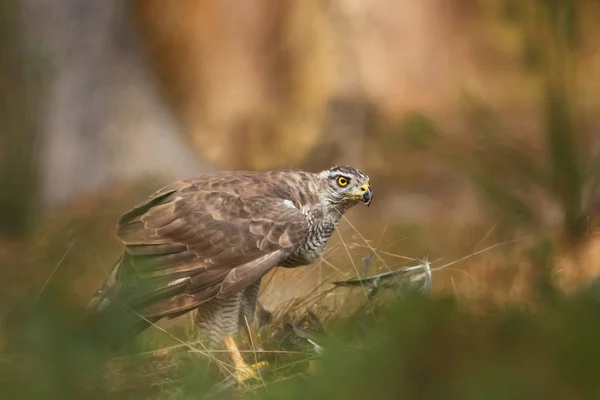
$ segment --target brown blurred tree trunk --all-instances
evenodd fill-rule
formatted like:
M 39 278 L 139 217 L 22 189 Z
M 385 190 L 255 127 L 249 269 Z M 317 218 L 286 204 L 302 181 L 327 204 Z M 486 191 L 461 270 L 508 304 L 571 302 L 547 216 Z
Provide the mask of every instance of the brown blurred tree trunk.
M 0 235 L 18 235 L 27 231 L 33 221 L 38 202 L 38 177 L 37 146 L 39 135 L 39 119 L 34 118 L 41 108 L 38 98 L 42 85 L 42 71 L 38 66 L 38 62 L 27 43 L 23 30 L 18 0 L 5 0 L 0 5 L 0 162 Z

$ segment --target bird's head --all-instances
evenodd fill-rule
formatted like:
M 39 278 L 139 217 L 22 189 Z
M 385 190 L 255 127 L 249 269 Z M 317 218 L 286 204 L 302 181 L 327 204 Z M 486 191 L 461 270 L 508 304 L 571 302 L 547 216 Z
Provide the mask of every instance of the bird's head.
M 319 175 L 323 178 L 325 189 L 325 197 L 328 202 L 337 207 L 342 207 L 342 209 L 347 209 L 352 206 L 362 202 L 369 206 L 372 200 L 372 192 L 368 176 L 362 172 L 350 166 L 336 166 L 321 172 Z

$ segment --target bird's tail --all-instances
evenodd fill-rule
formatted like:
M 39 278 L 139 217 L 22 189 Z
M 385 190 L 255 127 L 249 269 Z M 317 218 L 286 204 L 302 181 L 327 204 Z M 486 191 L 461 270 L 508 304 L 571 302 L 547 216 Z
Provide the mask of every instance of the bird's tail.
M 116 263 L 111 273 L 105 280 L 100 288 L 94 294 L 86 306 L 89 313 L 89 317 L 98 328 L 106 333 L 106 338 L 112 348 L 116 348 L 120 347 L 131 340 L 139 333 L 143 331 L 155 321 L 145 319 L 127 306 L 122 300 L 122 295 L 123 286 L 119 278 L 123 261 L 123 256 Z
M 116 302 L 120 291 L 121 287 L 118 277 L 120 270 L 123 257 L 120 257 L 116 263 L 110 275 L 105 280 L 100 288 L 94 294 L 88 303 L 87 308 L 92 312 L 99 313 L 109 308 L 109 306 Z

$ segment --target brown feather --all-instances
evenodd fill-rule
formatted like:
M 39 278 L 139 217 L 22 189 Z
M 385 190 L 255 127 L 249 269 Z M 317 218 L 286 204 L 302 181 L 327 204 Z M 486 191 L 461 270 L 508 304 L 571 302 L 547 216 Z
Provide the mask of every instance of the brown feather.
M 156 245 L 131 245 L 127 247 L 126 251 L 133 255 L 155 255 L 170 254 L 180 252 L 187 250 L 187 248 L 185 245 L 174 243 L 166 243 L 168 244 Z
M 303 244 L 307 234 L 307 219 L 298 209 L 285 204 L 284 199 L 297 204 L 302 187 L 297 187 L 295 182 L 287 182 L 277 174 L 268 173 L 238 172 L 206 175 L 194 180 L 176 182 L 152 194 L 148 201 L 137 206 L 122 216 L 117 226 L 117 236 L 126 246 L 126 256 L 119 266 L 123 289 L 123 298 L 144 317 L 151 318 L 178 315 L 216 296 L 223 297 L 243 290 L 260 278 L 289 254 Z
M 253 261 L 235 268 L 231 270 L 223 280 L 218 293 L 216 297 L 226 297 L 243 290 L 259 279 L 272 269 L 277 266 L 277 262 L 281 259 L 282 250 L 278 250 L 267 254 Z

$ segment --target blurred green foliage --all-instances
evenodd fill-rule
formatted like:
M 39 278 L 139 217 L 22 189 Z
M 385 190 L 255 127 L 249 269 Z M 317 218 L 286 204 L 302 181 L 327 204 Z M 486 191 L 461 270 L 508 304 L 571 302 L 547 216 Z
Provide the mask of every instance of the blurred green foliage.
M 591 211 L 585 207 L 590 203 L 589 195 L 594 196 L 587 188 L 597 183 L 599 174 L 595 170 L 594 150 L 587 146 L 589 132 L 578 132 L 574 119 L 574 105 L 577 94 L 574 90 L 572 61 L 577 42 L 577 2 L 568 1 L 560 2 L 546 1 L 524 2 L 504 1 L 505 16 L 520 26 L 524 38 L 528 38 L 528 51 L 538 54 L 541 60 L 533 70 L 541 77 L 539 102 L 541 111 L 539 122 L 542 132 L 540 143 L 521 132 L 511 131 L 491 105 L 480 99 L 467 94 L 463 103 L 466 126 L 472 137 L 462 140 L 438 127 L 427 116 L 410 112 L 397 125 L 397 137 L 414 149 L 428 149 L 459 171 L 473 183 L 506 226 L 542 234 L 547 218 L 543 213 L 548 210 L 539 206 L 542 198 L 561 209 L 565 236 L 573 240 L 581 239 L 586 233 L 585 221 Z
M 421 113 L 412 112 L 405 115 L 396 128 L 399 132 L 393 136 L 401 138 L 402 144 L 412 149 L 428 149 L 432 142 L 438 138 L 438 129 L 434 122 Z
M 0 189 L 0 236 L 19 236 L 30 232 L 38 215 L 40 203 L 38 182 L 39 155 L 41 112 L 41 92 L 46 66 L 27 41 L 20 12 L 21 3 L 14 0 L 3 0 L 0 5 Z
M 171 352 L 166 356 L 109 358 L 114 356 L 103 345 L 106 331 L 100 328 L 91 334 L 83 328 L 79 312 L 71 306 L 46 301 L 18 314 L 14 339 L 0 360 L 0 392 L 3 398 L 67 399 L 100 398 L 201 398 L 210 392 L 218 398 L 315 399 L 413 398 L 478 399 L 599 398 L 600 388 L 595 367 L 600 351 L 596 343 L 600 333 L 600 303 L 598 293 L 590 290 L 568 298 L 561 298 L 534 313 L 516 309 L 497 310 L 484 316 L 468 312 L 449 299 L 408 296 L 384 306 L 363 308 L 363 315 L 328 325 L 329 333 L 323 357 L 313 356 L 317 373 L 307 374 L 307 356 L 291 352 L 284 357 L 270 357 L 270 370 L 263 374 L 264 381 L 235 389 L 226 387 L 219 395 L 214 386 L 220 379 L 208 370 L 203 356 L 187 351 Z M 287 350 L 275 341 L 265 343 L 267 350 Z

